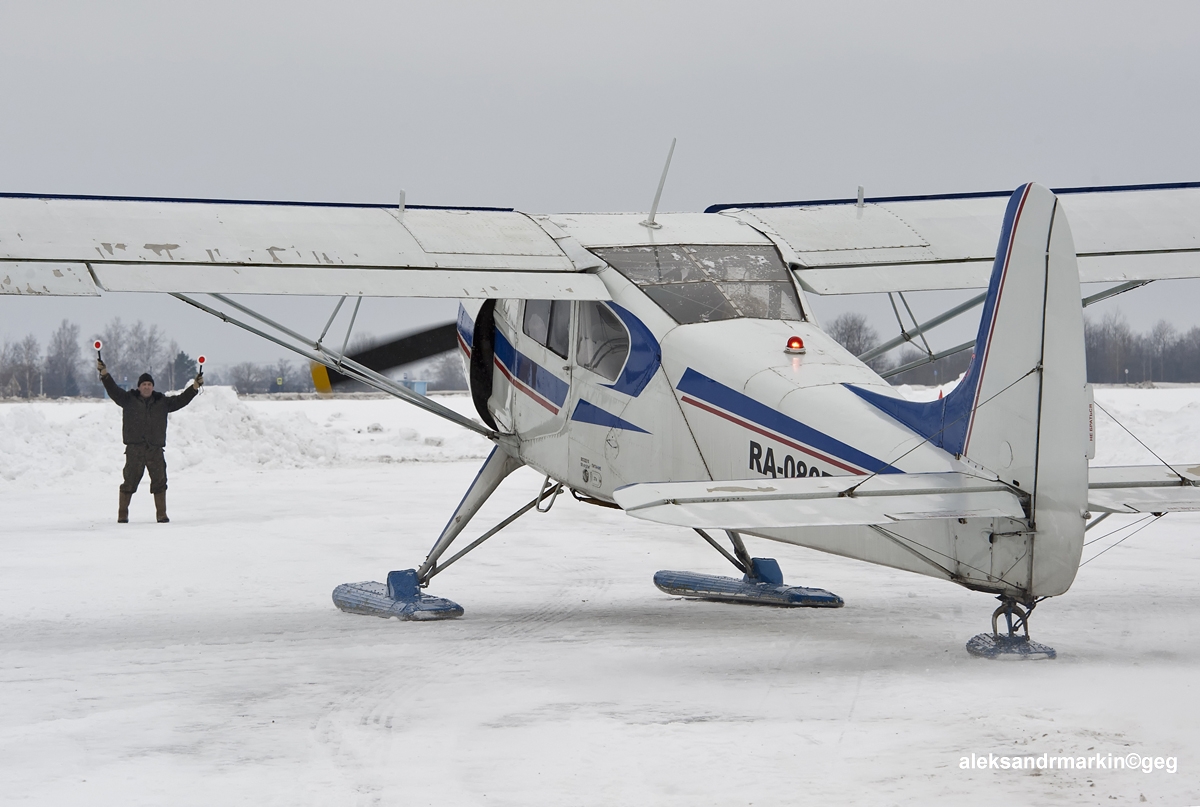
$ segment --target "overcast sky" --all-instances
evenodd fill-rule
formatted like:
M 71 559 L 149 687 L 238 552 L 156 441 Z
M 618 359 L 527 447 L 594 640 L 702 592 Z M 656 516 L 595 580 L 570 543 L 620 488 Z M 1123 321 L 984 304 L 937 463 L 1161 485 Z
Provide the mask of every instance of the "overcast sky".
M 409 203 L 508 206 L 531 212 L 647 210 L 671 136 L 680 138 L 661 209 L 698 212 L 712 203 L 850 197 L 863 184 L 869 196 L 1010 189 L 1029 179 L 1052 187 L 1200 180 L 1200 3 L 966 3 L 633 2 L 196 2 L 4 2 L 0 4 L 0 191 L 392 203 L 405 188 Z M 88 335 L 114 316 L 157 323 L 194 355 L 205 351 L 216 365 L 275 359 L 282 351 L 167 298 L 113 294 L 90 300 L 0 298 L 0 341 L 35 332 L 43 342 L 62 317 L 77 321 Z M 1192 281 L 1160 282 L 1089 311 L 1094 315 L 1118 306 L 1137 330 L 1165 317 L 1184 330 L 1200 323 L 1200 285 Z M 367 300 L 359 327 L 381 336 L 453 317 L 455 303 Z M 272 300 L 266 307 L 308 331 L 319 331 L 334 301 Z M 885 299 L 846 297 L 815 302 L 825 317 L 845 309 L 867 311 L 884 337 L 891 315 Z M 959 294 L 917 298 L 918 315 L 933 314 Z M 973 322 L 934 339 L 935 349 L 962 341 Z

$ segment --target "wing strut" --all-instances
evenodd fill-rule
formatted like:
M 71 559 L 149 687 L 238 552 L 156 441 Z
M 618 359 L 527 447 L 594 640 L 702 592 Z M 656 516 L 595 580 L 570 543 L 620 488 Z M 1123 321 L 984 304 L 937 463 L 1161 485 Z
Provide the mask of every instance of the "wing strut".
M 902 331 L 901 335 L 867 351 L 858 357 L 861 361 L 866 362 L 909 341 L 913 338 L 982 304 L 986 297 L 986 293 L 977 296 L 919 325 L 908 331 Z
M 892 339 L 865 352 L 857 357 L 860 361 L 867 362 L 952 319 L 980 305 L 986 297 L 986 293 L 972 298 L 917 326 L 906 332 L 901 321 L 901 335 Z M 926 355 L 900 366 L 888 370 L 881 374 L 881 378 L 888 378 L 961 352 L 974 346 L 974 339 L 935 354 L 930 350 L 922 335 L 922 340 L 926 346 Z M 1120 284 L 1082 299 L 1082 307 L 1086 307 L 1153 282 L 1153 280 L 1134 280 Z M 897 310 L 896 314 L 899 322 L 899 314 Z M 892 305 L 895 311 L 894 301 Z
M 208 306 L 181 293 L 171 293 L 174 297 L 222 320 L 268 340 L 304 357 L 370 386 L 399 398 L 415 406 L 493 440 L 498 437 L 498 433 L 434 401 L 399 384 L 383 375 L 284 326 L 223 295 L 215 294 L 211 296 L 300 343 L 302 347 L 244 322 L 226 313 Z

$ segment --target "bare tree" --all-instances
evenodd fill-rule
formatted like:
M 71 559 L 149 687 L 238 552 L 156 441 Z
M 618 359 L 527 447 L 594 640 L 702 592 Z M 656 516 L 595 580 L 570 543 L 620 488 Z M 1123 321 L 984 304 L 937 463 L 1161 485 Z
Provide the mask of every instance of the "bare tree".
M 128 371 L 125 366 L 125 347 L 128 340 L 128 328 L 118 316 L 110 321 L 96 338 L 100 339 L 103 343 L 103 354 L 105 363 L 111 376 L 120 384 L 128 383 Z
M 1109 312 L 1097 323 L 1085 317 L 1085 348 L 1089 381 L 1104 383 L 1120 383 L 1145 380 L 1141 377 L 1140 340 L 1132 331 L 1119 310 Z
M 832 320 L 825 329 L 826 333 L 855 356 L 860 355 L 878 344 L 878 338 L 875 330 L 868 325 L 866 317 L 860 313 L 852 312 L 844 312 Z
M 179 351 L 178 343 L 172 338 L 162 353 L 162 362 L 161 369 L 153 372 L 156 379 L 156 386 L 172 390 L 177 389 L 186 383 L 186 378 L 177 377 L 175 359 Z
M 22 397 L 29 398 L 34 397 L 40 394 L 41 369 L 41 351 L 39 343 L 34 335 L 28 334 L 16 347 L 16 362 L 17 376 L 22 386 L 21 393 Z
M 272 367 L 268 367 L 269 380 L 268 389 L 271 392 L 284 392 L 294 381 L 294 377 L 296 374 L 291 362 L 285 359 L 281 359 Z
M 80 343 L 80 331 L 79 326 L 64 319 L 58 329 L 52 334 L 45 361 L 45 393 L 51 397 L 76 396 L 80 394 L 79 378 L 81 374 Z
M 127 342 L 125 346 L 124 361 L 125 368 L 130 375 L 159 371 L 165 362 L 164 335 L 157 325 L 146 326 L 140 319 L 129 329 Z
M 250 394 L 263 392 L 266 386 L 263 368 L 250 362 L 244 362 L 234 366 L 230 370 L 230 380 L 236 391 L 240 394 Z
M 265 368 L 270 375 L 270 392 L 311 392 L 314 388 L 311 374 L 308 370 L 307 364 L 296 365 L 286 359 L 281 359 L 272 367 Z
M 0 348 L 0 397 L 13 398 L 20 396 L 20 388 L 17 379 L 17 368 L 16 345 L 5 342 Z
M 844 312 L 832 320 L 825 329 L 826 333 L 854 355 L 858 356 L 875 347 L 879 342 L 876 331 L 869 325 L 865 316 L 856 312 Z M 880 355 L 866 363 L 877 372 L 881 372 L 890 366 L 886 358 Z
M 1176 328 L 1165 320 L 1159 320 L 1152 330 L 1149 339 L 1159 362 L 1159 381 L 1166 381 L 1165 360 L 1167 352 L 1177 340 L 1178 336 Z
M 1170 346 L 1166 365 L 1171 381 L 1191 382 L 1200 381 L 1200 327 L 1193 327 Z

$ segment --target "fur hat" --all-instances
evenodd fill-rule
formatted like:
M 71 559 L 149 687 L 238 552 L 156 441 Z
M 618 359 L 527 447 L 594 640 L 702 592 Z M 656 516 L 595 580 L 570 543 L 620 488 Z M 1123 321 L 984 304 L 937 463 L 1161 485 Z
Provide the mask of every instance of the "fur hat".
M 154 383 L 153 377 L 148 373 L 143 373 L 138 379 L 138 385 L 140 386 L 142 383 L 147 382 Z

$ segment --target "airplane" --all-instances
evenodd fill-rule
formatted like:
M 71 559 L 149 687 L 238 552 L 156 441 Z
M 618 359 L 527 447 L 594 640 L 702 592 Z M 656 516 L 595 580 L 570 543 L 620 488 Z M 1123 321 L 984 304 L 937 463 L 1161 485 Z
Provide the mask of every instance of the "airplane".
M 332 593 L 336 606 L 351 613 L 420 621 L 462 616 L 461 605 L 425 592 L 434 577 L 531 509 L 548 510 L 562 493 L 648 521 L 691 528 L 735 567 L 741 578 L 663 570 L 653 582 L 676 596 L 786 607 L 840 607 L 843 599 L 821 588 L 787 585 L 775 559 L 751 556 L 743 537 L 753 536 L 935 577 L 999 598 L 990 630 L 971 638 L 966 650 L 979 657 L 1054 658 L 1056 650 L 1029 638 L 1030 613 L 1041 601 L 1067 593 L 1078 571 L 1085 532 L 1114 513 L 1163 513 L 1200 509 L 1200 464 L 1088 468 L 1095 452 L 1094 405 L 1086 379 L 1082 311 L 1086 305 L 1156 280 L 1200 276 L 1200 183 L 1059 189 L 1027 183 L 1012 191 L 855 199 L 720 205 L 695 213 L 641 213 L 532 215 L 500 208 L 390 205 L 0 194 L 0 293 L 42 295 L 162 292 L 296 352 L 314 363 L 321 389 L 347 377 L 379 389 L 486 437 L 495 445 L 419 567 L 388 572 L 385 582 L 343 583 Z M 936 289 L 984 289 L 977 297 L 858 357 L 820 330 L 808 296 Z M 971 349 L 970 367 L 953 391 L 934 402 L 909 402 L 864 362 L 974 308 L 982 307 L 976 339 L 924 360 Z M 410 336 L 370 357 L 345 355 L 358 305 L 371 296 L 460 298 L 457 323 Z M 385 368 L 455 345 L 465 363 L 476 418 L 469 418 L 386 377 Z M 535 498 L 447 558 L 475 514 L 509 474 L 524 465 L 545 477 Z M 316 339 L 263 315 L 230 294 L 337 296 L 334 312 Z M 340 309 L 352 297 L 356 304 L 340 350 L 325 340 Z M 1116 285 L 1083 299 L 1080 282 Z

